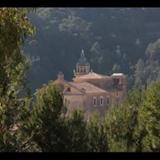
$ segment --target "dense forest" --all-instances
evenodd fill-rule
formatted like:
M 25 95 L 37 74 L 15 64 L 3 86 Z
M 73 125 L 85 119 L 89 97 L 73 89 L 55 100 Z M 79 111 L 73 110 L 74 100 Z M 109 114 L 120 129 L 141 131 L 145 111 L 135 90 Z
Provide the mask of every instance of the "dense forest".
M 153 81 L 160 79 L 159 66 L 159 56 L 160 32 L 159 30 L 160 24 L 159 20 L 160 8 L 39 8 L 37 11 L 29 15 L 31 21 L 36 27 L 37 31 L 35 37 L 26 41 L 25 52 L 32 58 L 32 66 L 29 73 L 29 83 L 32 89 L 34 90 L 50 80 L 56 79 L 57 73 L 60 71 L 64 72 L 66 80 L 70 80 L 73 76 L 73 70 L 80 55 L 81 49 L 84 49 L 89 62 L 91 63 L 91 67 L 95 72 L 109 75 L 114 72 L 122 72 L 128 75 L 129 88 L 136 86 L 140 87 L 145 84 L 149 84 Z
M 0 152 L 50 152 L 144 152 L 142 151 L 156 152 L 160 151 L 160 82 L 158 82 L 159 74 L 159 51 L 158 29 L 154 28 L 154 32 L 147 31 L 147 26 L 159 26 L 155 19 L 158 15 L 158 9 L 92 9 L 87 11 L 87 9 L 40 9 L 10 8 L 0 8 L 0 102 Z M 81 47 L 85 48 L 87 56 L 93 64 L 93 69 L 100 72 L 109 74 L 111 70 L 124 72 L 131 76 L 134 75 L 133 88 L 129 91 L 125 101 L 120 105 L 109 108 L 103 119 L 97 114 L 93 115 L 88 122 L 85 120 L 83 111 L 78 110 L 73 112 L 70 116 L 66 116 L 67 108 L 63 103 L 63 98 L 58 90 L 51 81 L 42 86 L 37 92 L 33 94 L 28 87 L 28 83 L 33 81 L 33 88 L 41 84 L 55 76 L 56 72 L 60 69 L 65 71 L 69 80 L 71 74 L 70 69 L 79 55 L 79 51 Z M 115 29 L 114 35 L 109 42 L 108 36 L 104 34 L 104 29 L 112 22 L 111 17 L 117 21 L 110 30 L 108 26 L 108 34 L 111 33 L 111 29 Z M 133 27 L 138 26 L 138 22 L 142 28 L 141 33 Z M 106 24 L 100 17 L 100 15 L 107 18 Z M 121 21 L 122 19 L 127 22 L 125 26 Z M 115 36 L 122 40 L 113 39 Z M 98 23 L 101 28 L 97 30 Z M 133 46 L 133 41 L 132 37 L 135 37 Z M 109 14 L 104 14 L 107 10 Z M 136 13 L 144 16 L 135 15 Z M 113 13 L 117 15 L 114 18 Z M 140 45 L 138 49 L 135 46 Z M 132 25 L 128 23 L 132 21 Z M 53 42 L 51 38 L 55 38 Z M 101 61 L 97 58 L 101 57 Z M 134 70 L 130 70 L 133 66 Z M 115 52 L 115 45 L 117 50 Z

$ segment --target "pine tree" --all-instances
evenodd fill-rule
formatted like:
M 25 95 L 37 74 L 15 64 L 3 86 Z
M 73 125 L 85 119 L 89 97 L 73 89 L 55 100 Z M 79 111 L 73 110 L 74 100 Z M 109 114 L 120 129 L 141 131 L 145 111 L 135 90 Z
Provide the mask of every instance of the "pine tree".
M 160 151 L 160 120 L 159 122 L 160 116 L 160 84 L 158 81 L 147 88 L 145 96 L 144 104 L 140 110 L 138 119 L 139 123 L 138 132 L 139 130 L 139 136 L 143 135 L 143 137 L 141 141 L 142 149 L 142 151 Z
M 136 151 L 137 147 L 136 144 L 137 146 L 136 140 L 137 142 L 136 132 L 138 124 L 137 117 L 138 119 L 138 113 L 142 103 L 143 103 L 143 92 L 140 90 L 132 90 L 134 91 L 130 92 L 125 102 L 122 104 L 118 106 L 115 106 L 108 111 L 105 117 L 105 123 L 108 136 L 108 143 L 109 151 Z
M 29 64 L 27 59 L 24 55 L 22 49 L 25 40 L 28 36 L 33 34 L 33 27 L 31 23 L 27 17 L 28 10 L 20 8 L 1 8 L 0 11 L 0 41 L 0 151 L 18 151 L 21 144 L 21 140 L 19 143 L 19 126 L 21 121 L 20 119 L 20 113 L 21 108 L 25 105 L 25 101 L 22 96 L 22 91 L 24 88 L 24 83 L 25 73 L 27 69 Z
M 67 131 L 66 130 L 65 119 L 64 121 L 65 116 L 62 97 L 53 84 L 49 84 L 39 89 L 35 95 L 35 100 L 33 104 L 33 108 L 30 115 L 26 120 L 26 124 L 24 128 L 23 129 L 26 135 L 30 136 L 30 144 L 34 144 L 34 146 L 37 146 L 36 150 L 45 152 L 54 151 L 65 151 L 65 143 L 66 135 L 65 135 Z M 32 148 L 31 146 L 30 151 Z
M 100 119 L 99 115 L 96 114 L 92 116 L 90 120 L 87 125 L 89 141 L 88 142 L 88 151 L 91 152 L 107 152 L 108 150 L 108 146 L 107 131 L 105 129 L 104 120 L 102 119 Z
M 88 140 L 87 127 L 86 129 L 87 122 L 85 121 L 83 112 L 79 110 L 77 110 L 73 112 L 69 118 L 68 116 L 67 124 L 67 128 L 69 132 L 68 133 L 69 144 L 68 145 L 69 150 L 67 151 L 74 152 L 86 152 L 87 150 L 88 144 Z
M 26 120 L 25 123 L 26 123 L 23 128 L 23 132 L 26 136 L 31 138 L 28 142 L 29 148 L 28 146 L 28 151 L 35 150 L 45 152 L 75 152 L 87 151 L 87 141 L 86 122 L 83 115 L 84 114 L 79 111 L 75 111 L 70 115 L 66 117 L 66 109 L 63 105 L 63 100 L 61 95 L 57 89 L 53 84 L 54 83 L 48 83 L 50 84 L 46 85 L 37 91 L 35 95 L 35 102 L 33 102 L 33 108 L 30 114 Z

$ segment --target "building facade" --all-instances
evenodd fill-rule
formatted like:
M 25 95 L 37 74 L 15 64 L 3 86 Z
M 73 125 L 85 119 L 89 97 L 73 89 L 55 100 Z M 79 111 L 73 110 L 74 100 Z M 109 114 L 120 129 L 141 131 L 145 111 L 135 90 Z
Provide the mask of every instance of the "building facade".
M 126 95 L 127 91 L 127 76 L 122 73 L 113 73 L 113 74 L 109 76 L 96 73 L 91 70 L 90 65 L 86 58 L 83 50 L 82 49 L 81 55 L 76 65 L 76 67 L 74 71 L 74 76 L 72 81 L 70 82 L 66 81 L 62 72 L 61 71 L 58 75 L 57 81 L 56 79 L 55 84 L 58 84 L 63 95 L 64 103 L 68 110 L 68 114 L 76 109 L 80 109 L 82 110 L 88 115 L 92 114 L 94 112 L 99 112 L 102 116 L 108 108 L 114 105 L 121 103 L 124 99 Z

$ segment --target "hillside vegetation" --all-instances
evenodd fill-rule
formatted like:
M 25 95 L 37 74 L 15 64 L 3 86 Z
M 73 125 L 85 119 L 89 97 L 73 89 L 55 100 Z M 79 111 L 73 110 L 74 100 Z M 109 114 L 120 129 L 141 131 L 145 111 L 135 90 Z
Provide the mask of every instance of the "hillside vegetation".
M 93 47 L 89 37 L 93 35 L 90 28 L 94 29 L 92 23 L 87 19 L 96 19 L 96 13 L 102 14 L 105 10 L 94 9 L 87 12 L 95 11 L 91 14 L 82 11 L 83 9 L 78 10 L 70 9 L 57 9 L 53 10 L 45 9 L 41 9 L 34 13 L 34 9 L 16 8 L 0 8 L 0 26 L 1 30 L 0 35 L 0 105 L 0 152 L 72 152 L 142 152 L 146 151 L 153 152 L 160 152 L 160 82 L 156 81 L 159 79 L 159 40 L 155 40 L 144 48 L 145 52 L 136 52 L 136 47 L 126 53 L 128 54 L 126 64 L 123 58 L 118 60 L 123 60 L 122 64 L 131 66 L 135 64 L 136 70 L 127 71 L 127 67 L 124 70 L 121 68 L 118 69 L 125 72 L 130 75 L 135 74 L 133 86 L 138 87 L 129 91 L 125 101 L 120 105 L 110 108 L 102 119 L 98 114 L 93 115 L 89 121 L 85 120 L 83 111 L 78 110 L 73 112 L 70 116 L 66 116 L 67 108 L 63 103 L 63 98 L 51 81 L 40 87 L 32 94 L 28 88 L 27 73 L 30 66 L 32 66 L 29 74 L 31 83 L 35 87 L 36 81 L 38 86 L 52 76 L 59 70 L 59 66 L 63 67 L 67 66 L 68 76 L 74 62 L 70 59 L 77 59 L 79 52 L 73 47 L 79 46 L 79 50 L 82 46 L 78 45 L 80 40 L 86 45 L 85 47 L 88 59 L 97 58 L 91 62 L 95 65 L 95 70 L 110 73 L 109 65 L 112 69 L 112 64 L 120 65 L 120 61 L 112 60 L 118 56 L 113 56 L 116 52 L 112 52 L 111 45 L 108 48 L 103 46 L 104 41 L 96 41 L 100 45 L 98 49 Z M 143 12 L 154 20 L 158 10 L 150 10 L 148 15 L 148 10 L 138 9 L 137 12 Z M 130 9 L 118 9 L 113 11 L 120 16 L 120 13 L 127 12 L 130 18 L 134 15 Z M 101 54 L 107 57 L 98 62 L 103 65 L 97 65 L 97 59 L 101 56 L 93 56 L 92 53 L 97 54 Z M 31 56 L 41 56 L 40 60 L 38 59 L 28 58 L 26 50 L 30 48 Z M 53 32 L 48 32 L 44 26 L 54 26 Z M 60 16 L 53 23 L 49 20 L 53 13 L 55 17 Z M 52 42 L 48 39 L 54 36 L 50 33 L 56 34 L 57 40 Z M 97 35 L 101 33 L 102 39 L 105 38 L 101 29 Z M 73 33 L 79 36 L 73 41 Z M 64 49 L 64 52 L 58 52 L 58 48 Z M 32 41 L 34 33 L 37 33 L 34 41 Z M 63 44 L 62 37 L 65 42 L 71 45 Z M 68 14 L 73 14 L 74 17 L 68 17 Z M 28 14 L 32 17 L 32 21 L 28 18 Z M 34 23 L 41 27 L 42 32 Z M 141 17 L 143 21 L 143 16 L 138 16 L 137 19 Z M 123 34 L 120 30 L 117 34 Z M 24 54 L 23 47 L 26 46 Z M 38 78 L 35 82 L 34 76 Z M 97 18 L 100 22 L 103 19 Z M 119 22 L 119 27 L 123 24 Z M 143 45 L 148 42 L 143 41 Z M 110 53 L 110 58 L 106 55 Z M 118 48 L 122 47 L 123 42 Z M 105 63 L 108 67 L 104 68 Z M 58 26 L 60 30 L 56 31 Z M 28 43 L 32 45 L 27 47 Z M 146 78 L 141 75 L 145 74 Z M 125 39 L 125 35 L 121 36 Z M 126 47 L 130 47 L 125 43 Z M 54 45 L 55 49 L 51 49 Z M 117 53 L 125 53 L 118 51 Z M 103 49 L 108 51 L 103 52 Z
M 42 84 L 47 82 L 56 78 L 58 72 L 60 71 L 64 72 L 66 80 L 71 80 L 76 63 L 80 55 L 81 49 L 84 49 L 86 56 L 91 64 L 92 69 L 96 72 L 104 74 L 110 74 L 113 72 L 122 72 L 128 75 L 129 87 L 140 86 L 151 83 L 151 81 L 159 80 L 159 58 L 160 30 L 159 32 L 160 25 L 159 16 L 160 12 L 160 8 L 39 8 L 36 12 L 30 14 L 30 19 L 37 29 L 36 35 L 33 39 L 29 39 L 26 41 L 25 50 L 32 60 L 32 67 L 29 76 L 30 85 L 33 90 L 41 86 Z

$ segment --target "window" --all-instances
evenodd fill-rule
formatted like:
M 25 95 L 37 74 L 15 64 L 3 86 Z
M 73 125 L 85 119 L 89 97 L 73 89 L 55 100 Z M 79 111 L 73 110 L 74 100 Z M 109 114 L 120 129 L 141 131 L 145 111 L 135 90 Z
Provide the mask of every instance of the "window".
M 84 68 L 82 68 L 82 74 L 84 72 Z
M 117 98 L 119 95 L 119 93 L 117 91 L 116 94 Z
M 119 84 L 120 80 L 121 79 L 115 78 L 114 78 L 113 82 L 114 80 L 114 85 L 117 86 Z
M 109 105 L 110 101 L 109 97 L 107 95 L 106 100 L 106 104 Z
M 96 106 L 97 104 L 97 98 L 95 97 L 93 97 L 93 105 Z
M 67 107 L 70 103 L 70 99 L 69 101 L 66 97 L 64 100 L 64 103 Z
M 67 102 L 67 99 L 64 99 L 64 103 L 66 106 Z
M 103 106 L 104 104 L 104 97 L 102 96 L 100 96 L 100 106 Z
M 67 89 L 67 92 L 71 92 L 71 88 L 69 86 Z
M 85 67 L 82 67 L 82 73 L 86 72 L 85 71 Z

